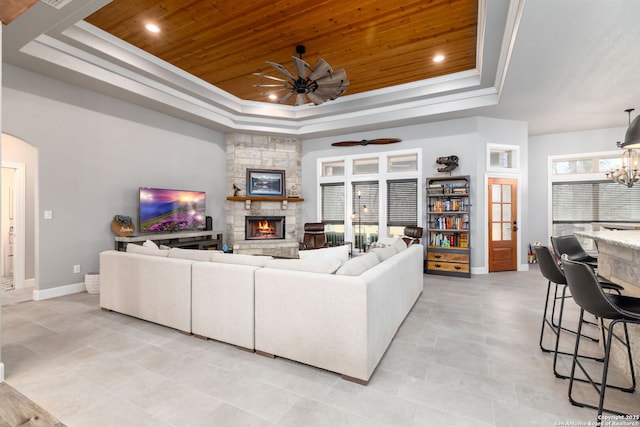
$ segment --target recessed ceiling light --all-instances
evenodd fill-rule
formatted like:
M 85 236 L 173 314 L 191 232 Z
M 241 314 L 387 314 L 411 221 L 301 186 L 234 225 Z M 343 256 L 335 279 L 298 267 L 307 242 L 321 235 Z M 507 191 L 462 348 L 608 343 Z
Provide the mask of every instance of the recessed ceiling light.
M 445 56 L 440 54 L 433 57 L 433 62 L 440 62 L 444 61 L 445 57 Z
M 154 33 L 158 33 L 160 32 L 160 28 L 157 25 L 149 23 L 145 25 L 145 28 L 149 31 Z
M 277 95 L 273 94 L 271 94 L 267 97 L 272 100 L 276 100 L 278 99 Z

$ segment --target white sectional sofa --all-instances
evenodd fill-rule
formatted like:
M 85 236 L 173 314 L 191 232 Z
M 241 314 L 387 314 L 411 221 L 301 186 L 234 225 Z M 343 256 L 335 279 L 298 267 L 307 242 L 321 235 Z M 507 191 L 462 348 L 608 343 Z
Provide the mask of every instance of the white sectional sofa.
M 407 247 L 397 239 L 379 243 L 370 253 L 349 259 L 347 247 L 323 249 L 301 252 L 299 260 L 274 259 L 270 257 L 226 254 L 215 251 L 202 251 L 171 248 L 166 250 L 130 245 L 128 252 L 106 251 L 100 254 L 101 289 L 100 298 L 101 307 L 177 329 L 184 332 L 225 342 L 266 355 L 283 357 L 339 373 L 346 379 L 366 384 L 401 324 L 423 289 L 423 248 L 420 244 Z
M 256 271 L 255 288 L 255 349 L 260 352 L 280 356 L 339 373 L 348 379 L 366 384 L 401 324 L 423 290 L 423 246 L 413 245 L 356 276 L 338 275 L 282 270 L 266 267 Z
M 191 334 L 191 272 L 194 261 L 164 256 L 157 256 L 134 253 L 118 252 L 113 250 L 101 253 L 100 258 L 101 283 L 100 290 L 100 307 L 111 310 L 170 327 Z

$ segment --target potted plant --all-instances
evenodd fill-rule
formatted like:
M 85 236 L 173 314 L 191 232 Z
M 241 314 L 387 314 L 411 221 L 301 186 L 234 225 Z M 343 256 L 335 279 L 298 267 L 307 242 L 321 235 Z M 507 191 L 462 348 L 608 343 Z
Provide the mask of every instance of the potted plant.
M 135 231 L 135 227 L 132 220 L 131 216 L 119 215 L 115 215 L 113 219 L 111 224 L 111 228 L 114 233 L 119 236 L 129 236 L 133 235 Z

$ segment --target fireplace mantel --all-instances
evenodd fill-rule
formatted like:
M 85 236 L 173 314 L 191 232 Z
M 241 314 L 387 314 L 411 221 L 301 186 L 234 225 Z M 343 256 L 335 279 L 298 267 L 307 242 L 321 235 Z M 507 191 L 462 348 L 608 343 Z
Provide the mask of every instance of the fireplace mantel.
M 280 197 L 258 196 L 228 196 L 227 201 L 245 202 L 245 209 L 250 209 L 251 203 L 252 201 L 271 202 L 281 202 L 283 210 L 286 210 L 288 202 L 303 202 L 305 198 L 295 197 Z

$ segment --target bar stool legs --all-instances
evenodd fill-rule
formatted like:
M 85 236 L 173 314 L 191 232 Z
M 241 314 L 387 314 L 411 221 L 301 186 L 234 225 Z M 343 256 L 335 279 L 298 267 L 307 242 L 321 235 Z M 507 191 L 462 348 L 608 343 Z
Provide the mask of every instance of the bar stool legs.
M 605 342 L 605 354 L 601 382 L 595 381 L 580 361 L 578 354 L 580 342 L 580 333 L 583 323 L 584 310 L 581 308 L 580 318 L 573 357 L 568 392 L 569 401 L 576 406 L 597 409 L 598 413 L 598 424 L 599 426 L 603 412 L 607 412 L 619 415 L 628 415 L 611 409 L 604 408 L 604 403 L 605 393 L 607 388 L 612 388 L 631 393 L 635 391 L 636 383 L 632 354 L 630 346 L 627 323 L 635 323 L 640 324 L 640 321 L 620 319 L 612 320 L 608 327 L 604 327 L 607 331 L 607 336 Z M 615 338 L 625 346 L 628 360 L 631 378 L 631 385 L 627 387 L 612 385 L 607 385 L 607 380 L 611 348 Z M 598 406 L 589 404 L 575 400 L 572 393 L 574 381 L 579 380 L 575 375 L 577 366 L 586 377 L 586 380 L 599 395 Z M 622 323 L 624 334 L 624 340 L 614 333 L 614 328 L 617 323 Z

